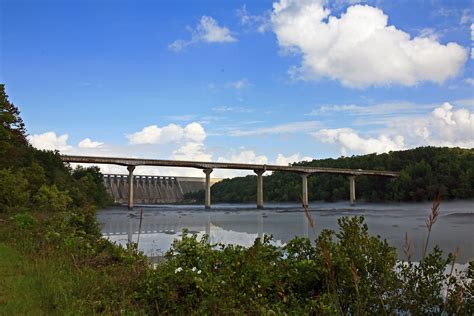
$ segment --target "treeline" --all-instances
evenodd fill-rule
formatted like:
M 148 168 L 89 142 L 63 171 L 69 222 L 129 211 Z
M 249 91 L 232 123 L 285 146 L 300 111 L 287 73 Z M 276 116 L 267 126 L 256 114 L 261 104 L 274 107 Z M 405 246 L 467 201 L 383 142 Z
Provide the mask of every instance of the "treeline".
M 61 211 L 81 207 L 103 207 L 112 202 L 103 185 L 102 176 L 97 167 L 84 168 L 80 167 L 73 170 L 69 166 L 65 166 L 60 157 L 58 152 L 37 150 L 27 142 L 25 126 L 20 116 L 20 112 L 14 104 L 10 103 L 6 94 L 4 85 L 0 83 L 0 212 L 18 212 L 28 210 Z
M 474 149 L 468 149 L 440 147 L 422 147 L 414 149 L 399 151 L 395 151 L 387 153 L 325 159 L 301 162 L 292 165 L 297 166 L 400 171 L 400 177 L 396 179 L 383 177 L 370 176 L 357 176 L 356 181 L 356 189 L 357 199 L 369 201 L 415 201 L 430 200 L 439 191 L 443 200 L 454 199 L 469 199 L 474 197 Z M 301 202 L 301 177 L 296 174 L 275 172 L 264 178 L 264 197 L 266 201 L 283 202 Z M 336 201 L 349 199 L 349 182 L 346 176 L 326 174 L 314 174 L 308 178 L 308 191 L 310 200 Z M 223 180 L 212 187 L 212 202 L 230 202 L 235 203 L 256 201 L 256 176 L 249 176 Z M 199 192 L 187 195 L 187 199 L 193 199 L 199 202 L 203 200 L 204 192 Z

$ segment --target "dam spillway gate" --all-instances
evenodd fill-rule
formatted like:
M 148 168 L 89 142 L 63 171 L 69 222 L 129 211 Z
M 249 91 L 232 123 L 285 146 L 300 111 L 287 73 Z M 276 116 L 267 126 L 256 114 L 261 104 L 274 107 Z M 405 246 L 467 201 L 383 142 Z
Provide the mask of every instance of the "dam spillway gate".
M 139 204 L 159 204 L 174 203 L 184 201 L 184 197 L 186 193 L 197 192 L 206 188 L 205 178 L 191 177 L 148 176 L 142 175 L 135 175 L 133 179 L 134 192 L 133 201 Z M 128 203 L 128 197 L 129 179 L 128 175 L 108 174 L 104 174 L 103 181 L 106 189 L 113 199 L 115 203 L 124 204 Z

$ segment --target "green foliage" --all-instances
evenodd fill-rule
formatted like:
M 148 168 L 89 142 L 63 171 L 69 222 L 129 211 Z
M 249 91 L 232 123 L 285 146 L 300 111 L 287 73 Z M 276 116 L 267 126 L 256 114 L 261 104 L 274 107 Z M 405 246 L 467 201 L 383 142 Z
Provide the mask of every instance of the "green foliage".
M 71 195 L 76 205 L 87 205 L 88 203 L 92 203 L 98 207 L 104 207 L 111 204 L 113 202 L 110 196 L 109 196 L 103 183 L 103 177 L 98 167 L 90 167 L 86 168 L 79 166 L 72 172 L 72 176 L 75 181 L 75 186 L 71 190 Z
M 390 200 L 397 201 L 413 201 L 430 200 L 439 191 L 443 200 L 454 199 L 467 199 L 474 198 L 474 149 L 420 147 L 420 148 L 377 155 L 377 154 L 316 160 L 293 164 L 297 166 L 383 170 L 400 171 L 400 177 L 396 179 L 378 177 L 358 176 L 356 182 L 358 199 L 370 201 Z M 211 187 L 213 202 L 254 202 L 256 198 L 256 176 L 245 176 L 221 181 Z M 310 200 L 324 200 L 328 201 L 347 200 L 349 196 L 349 182 L 347 178 L 341 175 L 317 174 L 308 178 L 308 192 Z M 265 200 L 279 202 L 300 202 L 301 179 L 298 175 L 287 173 L 276 172 L 263 178 Z M 202 202 L 204 196 L 203 191 L 187 195 L 188 199 Z
M 85 210 L 78 212 L 66 212 L 43 214 L 45 213 L 20 213 L 5 219 L 0 219 L 0 272 L 2 278 L 0 285 L 0 314 L 11 315 L 22 314 L 45 315 L 59 315 L 134 314 L 138 314 L 139 306 L 135 305 L 133 294 L 138 288 L 138 280 L 143 279 L 147 264 L 143 255 L 137 252 L 136 248 L 126 249 L 114 245 L 102 238 L 96 223 L 94 210 Z
M 154 269 L 148 271 L 136 295 L 139 302 L 148 308 L 147 313 L 166 314 L 339 314 L 352 315 L 425 314 L 439 314 L 446 312 L 460 314 L 471 314 L 474 305 L 472 287 L 467 274 L 456 277 L 444 274 L 444 268 L 454 260 L 451 255 L 444 259 L 440 250 L 436 249 L 419 264 L 410 262 L 397 263 L 395 249 L 379 238 L 370 235 L 362 217 L 353 217 L 339 219 L 339 233 L 323 230 L 313 245 L 307 238 L 294 238 L 283 248 L 274 247 L 269 236 L 262 241 L 258 238 L 251 248 L 229 245 L 210 245 L 206 237 L 199 240 L 195 234 L 190 235 L 184 230 L 182 240 L 176 240 L 163 261 L 158 263 Z M 445 300 L 442 295 L 443 288 L 448 288 Z
M 33 198 L 34 203 L 38 210 L 45 212 L 49 211 L 56 212 L 65 211 L 72 200 L 69 196 L 67 191 L 60 191 L 55 185 L 49 186 L 43 184 Z
M 21 228 L 22 229 L 26 229 L 30 228 L 36 224 L 36 220 L 35 219 L 31 214 L 27 213 L 18 213 L 12 217 L 13 221 L 17 227 Z
M 9 169 L 0 169 L 0 212 L 21 211 L 28 205 L 29 201 L 29 197 L 28 184 L 27 180 L 23 178 L 22 174 L 18 172 L 15 172 Z

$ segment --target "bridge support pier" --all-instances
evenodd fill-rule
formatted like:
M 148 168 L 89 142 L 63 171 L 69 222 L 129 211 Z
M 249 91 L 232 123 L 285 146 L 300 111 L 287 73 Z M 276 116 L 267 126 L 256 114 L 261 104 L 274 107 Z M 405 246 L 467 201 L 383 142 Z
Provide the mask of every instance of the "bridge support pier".
M 210 209 L 211 207 L 211 191 L 210 174 L 212 173 L 213 169 L 204 169 L 203 172 L 205 173 L 206 177 L 205 199 L 205 207 L 206 209 Z
M 129 171 L 128 182 L 128 209 L 132 210 L 133 208 L 133 184 L 134 180 L 133 177 L 133 172 L 135 168 L 135 166 L 127 166 L 127 170 Z
M 263 173 L 266 171 L 261 169 L 259 170 L 254 170 L 254 171 L 257 175 L 257 207 L 258 209 L 262 209 L 264 208 L 263 195 Z
M 308 199 L 308 186 L 307 179 L 309 175 L 310 174 L 302 174 L 302 203 L 303 207 L 308 207 L 309 204 Z
M 350 185 L 350 202 L 351 206 L 355 206 L 356 194 L 355 184 L 355 180 L 356 176 L 351 176 L 349 177 Z

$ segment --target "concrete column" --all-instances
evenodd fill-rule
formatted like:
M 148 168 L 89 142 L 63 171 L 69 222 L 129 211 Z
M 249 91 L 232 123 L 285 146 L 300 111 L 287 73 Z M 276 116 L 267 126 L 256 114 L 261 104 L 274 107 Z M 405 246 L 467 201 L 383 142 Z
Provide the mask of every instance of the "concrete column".
M 351 176 L 349 177 L 350 185 L 350 202 L 351 206 L 355 206 L 356 195 L 355 188 L 355 176 Z
M 310 174 L 302 174 L 302 201 L 303 207 L 308 207 L 309 204 L 308 199 L 308 188 L 307 179 L 309 175 Z
M 211 191 L 210 174 L 212 173 L 213 169 L 204 169 L 203 172 L 205 173 L 206 177 L 205 199 L 205 207 L 206 209 L 210 209 L 211 207 Z
M 127 166 L 127 170 L 129 171 L 128 182 L 128 207 L 130 210 L 133 209 L 133 183 L 134 181 L 133 172 L 135 168 L 135 166 Z
M 254 171 L 257 175 L 257 207 L 258 209 L 262 209 L 264 208 L 263 195 L 263 173 L 266 171 L 264 170 L 254 170 Z

